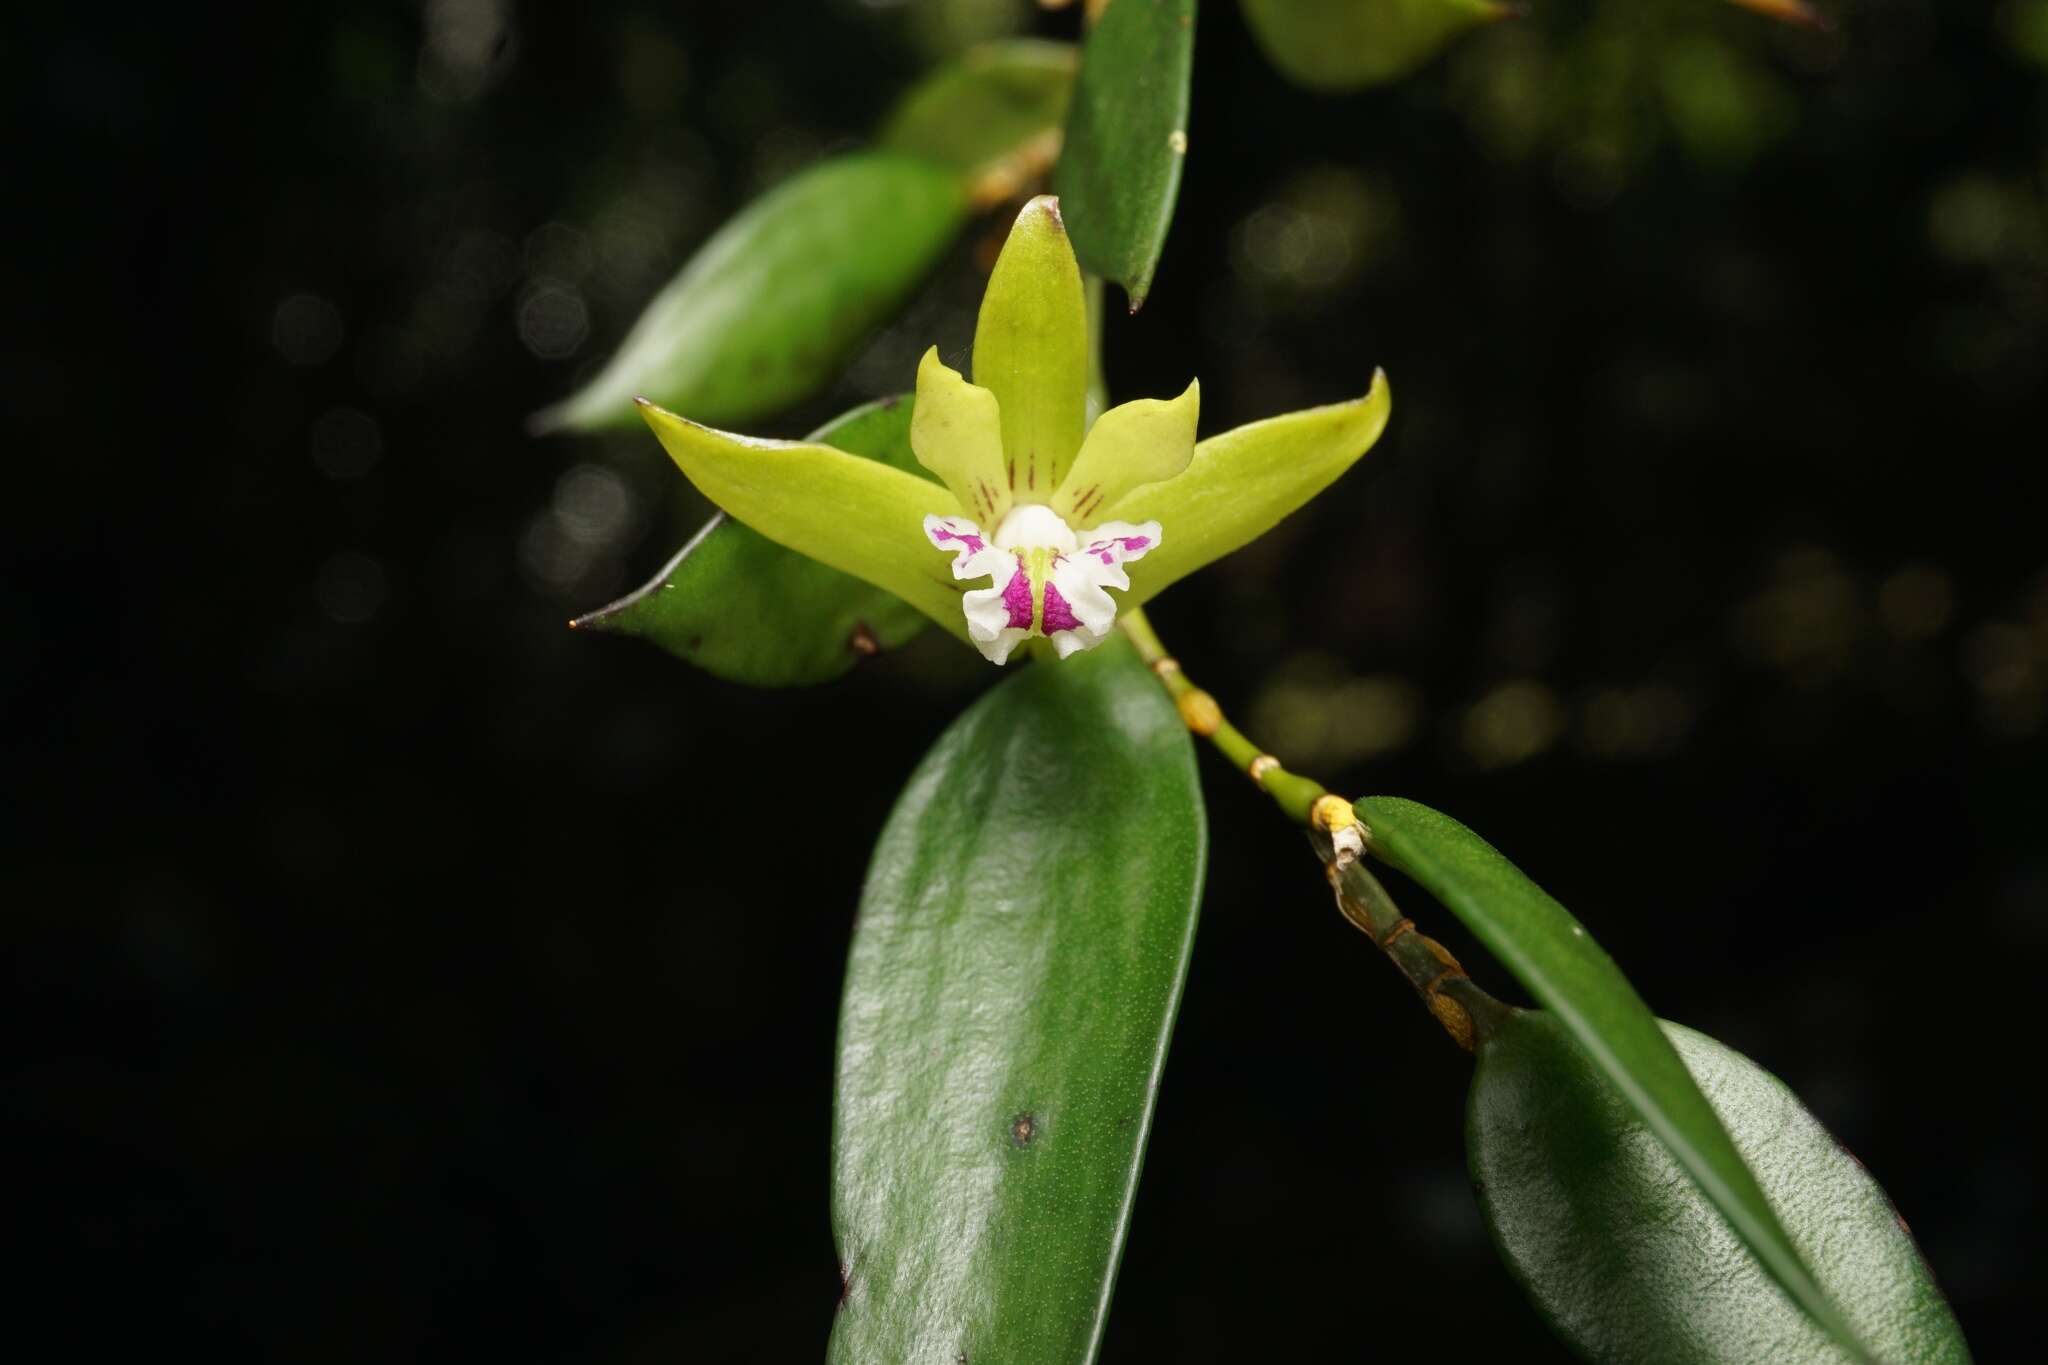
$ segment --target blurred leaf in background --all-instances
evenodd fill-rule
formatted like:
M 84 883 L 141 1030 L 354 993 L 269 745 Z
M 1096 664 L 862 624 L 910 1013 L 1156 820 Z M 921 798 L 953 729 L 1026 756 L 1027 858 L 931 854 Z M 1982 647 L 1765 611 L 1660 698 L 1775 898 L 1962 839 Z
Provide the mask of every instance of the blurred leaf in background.
M 1021 183 L 1025 169 L 1049 167 L 1057 152 L 1077 66 L 1076 50 L 1069 44 L 1037 40 L 1018 40 L 973 48 L 926 79 L 902 98 L 878 134 L 878 144 L 955 170 L 976 186 L 1009 170 L 1010 194 Z M 979 197 L 1005 197 L 985 189 Z
M 801 172 L 725 224 L 651 303 L 607 365 L 581 391 L 532 418 L 536 432 L 630 427 L 639 423 L 632 400 L 643 396 L 708 424 L 741 424 L 807 397 L 835 375 L 855 345 L 902 304 L 966 220 L 967 196 L 958 176 L 943 166 L 900 154 L 867 153 L 835 158 Z
M 1516 11 L 1494 0 L 1242 0 L 1246 21 L 1265 54 L 1290 80 L 1312 90 L 1342 93 L 1390 81 L 1412 72 L 1470 29 L 1508 17 Z
M 1498 159 L 1515 162 L 1554 157 L 1560 187 L 1581 200 L 1605 203 L 1642 169 L 1658 146 L 1671 139 L 1702 169 L 1738 173 L 1791 133 L 1802 107 L 1792 88 L 1796 71 L 1829 63 L 1841 40 L 1834 35 L 1773 25 L 1732 7 L 1700 0 L 1589 0 L 1589 4 L 1535 6 L 1518 22 L 1500 25 L 1457 46 L 1450 59 L 1452 98 L 1486 148 Z

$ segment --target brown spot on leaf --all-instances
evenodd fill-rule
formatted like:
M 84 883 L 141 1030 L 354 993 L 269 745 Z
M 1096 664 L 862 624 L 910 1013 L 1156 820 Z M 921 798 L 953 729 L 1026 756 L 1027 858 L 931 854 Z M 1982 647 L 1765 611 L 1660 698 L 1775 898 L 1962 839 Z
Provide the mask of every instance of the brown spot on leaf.
M 1037 1134 L 1038 1125 L 1035 1116 L 1027 1112 L 1018 1114 L 1009 1124 L 1009 1134 L 1012 1145 L 1020 1149 L 1029 1146 Z
M 847 643 L 851 651 L 864 657 L 873 657 L 881 653 L 881 644 L 866 621 L 857 621 Z

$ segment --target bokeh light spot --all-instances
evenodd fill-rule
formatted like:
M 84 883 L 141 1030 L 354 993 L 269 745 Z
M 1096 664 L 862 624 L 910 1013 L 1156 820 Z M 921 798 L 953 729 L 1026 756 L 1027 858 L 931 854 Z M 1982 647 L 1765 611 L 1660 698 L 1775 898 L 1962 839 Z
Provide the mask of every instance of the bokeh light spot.
M 315 596 L 322 613 L 332 622 L 347 625 L 364 624 L 374 619 L 384 606 L 388 593 L 388 576 L 382 563 L 371 555 L 358 551 L 345 551 L 333 555 L 321 565 L 315 580 Z
M 518 308 L 517 325 L 521 341 L 534 356 L 545 360 L 565 359 L 575 354 L 589 335 L 589 310 L 581 292 L 562 283 L 546 282 L 534 286 L 525 293 Z
M 272 315 L 271 338 L 273 346 L 287 363 L 308 368 L 324 364 L 338 351 L 345 337 L 345 327 L 338 308 L 329 300 L 309 292 L 298 292 L 285 296 L 276 306 Z
M 316 467 L 329 478 L 340 481 L 361 478 L 374 468 L 383 452 L 381 428 L 373 416 L 356 408 L 342 406 L 331 409 L 314 420 L 309 433 L 310 455 Z
M 1459 727 L 1459 744 L 1466 755 L 1479 767 L 1489 769 L 1511 766 L 1531 759 L 1551 748 L 1565 726 L 1565 709 L 1551 688 L 1536 680 L 1522 679 L 1506 682 L 1490 691 L 1467 711 Z

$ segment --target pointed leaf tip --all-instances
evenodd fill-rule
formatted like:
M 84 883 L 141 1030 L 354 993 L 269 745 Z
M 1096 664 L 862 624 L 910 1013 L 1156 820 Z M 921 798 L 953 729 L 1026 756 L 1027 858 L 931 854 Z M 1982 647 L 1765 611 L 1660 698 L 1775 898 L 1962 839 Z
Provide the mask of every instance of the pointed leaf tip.
M 1397 798 L 1369 797 L 1356 802 L 1355 813 L 1370 831 L 1376 853 L 1417 882 L 1456 916 L 1554 1017 L 1677 1163 L 1767 1274 L 1844 1354 L 1867 1365 L 1873 1358 L 1783 1224 L 1727 1130 L 1631 983 L 1572 915 L 1490 845 L 1456 820 L 1417 803 Z
M 1122 285 L 1134 313 L 1148 295 L 1174 211 L 1188 145 L 1189 90 L 1195 29 L 1194 0 L 1150 0 L 1146 3 L 1110 4 L 1088 37 L 1053 180 L 1080 260 L 1091 272 Z

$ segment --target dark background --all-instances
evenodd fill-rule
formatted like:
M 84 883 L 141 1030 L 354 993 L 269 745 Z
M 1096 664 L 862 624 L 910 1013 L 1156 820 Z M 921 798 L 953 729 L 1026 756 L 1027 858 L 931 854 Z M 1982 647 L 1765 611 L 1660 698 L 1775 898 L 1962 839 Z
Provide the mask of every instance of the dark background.
M 808 693 L 762 694 L 711 680 L 643 645 L 561 628 L 655 566 L 700 514 L 650 437 L 529 440 L 520 423 L 599 360 L 691 247 L 762 187 L 859 138 L 936 53 L 1018 22 L 1060 36 L 1074 21 L 1000 3 L 274 5 L 229 21 L 179 7 L 32 6 L 3 48 L 12 119 L 8 551 L 0 608 L 8 783 L 7 1204 L 22 1330 L 59 1332 L 79 1359 L 140 1342 L 236 1359 L 815 1359 L 837 1292 L 825 1199 L 835 992 L 864 858 L 901 776 L 991 671 L 939 638 Z M 2048 917 L 2041 783 L 2048 682 L 2048 562 L 2041 534 L 2048 323 L 2048 8 L 1855 0 L 1832 36 L 1803 35 L 1708 1 L 1612 6 L 1562 2 L 1477 36 L 1395 89 L 1330 99 L 1287 87 L 1220 2 L 1203 12 L 1187 180 L 1153 300 L 1107 343 L 1119 398 L 1204 385 L 1204 430 L 1360 392 L 1375 363 L 1393 376 L 1394 421 L 1366 463 L 1277 534 L 1171 592 L 1151 614 L 1190 670 L 1281 755 L 1346 791 L 1409 794 L 1460 815 L 1577 909 L 1663 1014 L 1715 1033 L 1787 1079 L 1893 1193 L 1985 1360 L 2017 1353 L 2044 1265 L 2032 1030 Z M 1205 753 L 1215 837 L 1205 915 L 1108 1336 L 1108 1360 L 1561 1357 L 1491 1256 L 1461 1172 L 1460 1106 L 1468 1065 L 1328 902 L 1298 835 Z M 859 397 L 902 387 L 929 336 L 963 339 L 977 285 L 970 239 L 927 298 L 818 402 L 759 429 L 791 435 Z M 1505 979 L 1412 889 L 1406 907 L 1505 994 Z

